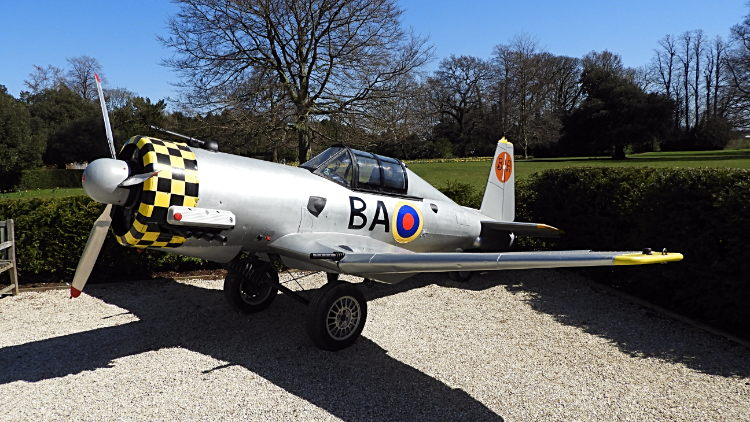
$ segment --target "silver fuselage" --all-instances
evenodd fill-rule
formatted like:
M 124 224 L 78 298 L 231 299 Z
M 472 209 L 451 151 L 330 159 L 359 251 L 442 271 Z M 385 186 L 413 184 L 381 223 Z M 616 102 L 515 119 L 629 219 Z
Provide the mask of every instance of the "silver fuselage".
M 270 253 L 268 244 L 286 235 L 300 232 L 341 233 L 372 238 L 416 252 L 453 252 L 474 247 L 481 230 L 480 220 L 490 220 L 475 210 L 459 206 L 411 171 L 408 171 L 408 197 L 377 194 L 353 190 L 304 169 L 240 156 L 194 149 L 198 165 L 200 184 L 198 207 L 231 211 L 237 216 L 235 228 L 221 232 L 228 240 L 225 247 L 204 240 L 190 239 L 182 246 L 163 250 L 168 252 L 221 262 L 228 262 L 240 252 L 253 253 Z M 392 222 L 394 207 L 403 200 L 419 210 L 424 219 L 424 225 L 419 236 L 407 243 L 400 243 L 394 239 Z M 365 209 L 359 212 L 368 220 L 361 229 L 350 228 L 352 197 L 357 198 L 354 203 L 360 208 L 365 204 Z M 322 212 L 316 217 L 307 208 L 310 196 L 326 198 L 326 204 Z M 358 227 L 364 220 L 358 214 L 354 219 Z M 381 223 L 372 225 L 376 219 Z

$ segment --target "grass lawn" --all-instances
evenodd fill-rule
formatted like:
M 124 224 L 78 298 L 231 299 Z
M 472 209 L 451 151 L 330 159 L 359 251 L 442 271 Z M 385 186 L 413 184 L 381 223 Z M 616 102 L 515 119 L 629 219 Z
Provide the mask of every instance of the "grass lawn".
M 569 167 L 598 166 L 621 167 L 633 166 L 697 168 L 701 167 L 750 169 L 750 149 L 739 150 L 660 152 L 629 155 L 625 160 L 613 160 L 607 157 L 584 157 L 519 160 L 515 161 L 515 177 L 521 181 L 534 173 L 549 169 Z M 432 185 L 443 185 L 448 181 L 456 180 L 462 183 L 467 183 L 484 190 L 491 165 L 490 160 L 481 162 L 433 163 L 419 164 L 408 164 L 409 168 Z M 66 188 L 7 193 L 0 193 L 0 199 L 10 199 L 40 197 L 57 197 L 85 194 L 82 188 Z
M 627 167 L 631 166 L 650 167 L 697 168 L 703 167 L 718 168 L 733 168 L 750 169 L 750 150 L 722 150 L 718 151 L 680 152 L 658 152 L 630 155 L 624 160 L 613 160 L 607 157 L 582 157 L 521 160 L 514 161 L 515 166 L 515 177 L 520 180 L 527 178 L 531 174 L 549 169 L 590 166 Z M 486 184 L 491 165 L 490 161 L 480 162 L 409 164 L 409 168 L 425 180 L 434 185 L 444 185 L 446 181 L 457 181 L 470 184 L 482 190 Z
M 86 194 L 82 188 L 60 188 L 58 189 L 45 189 L 7 193 L 0 193 L 0 200 L 5 199 L 33 198 L 36 197 L 47 198 L 69 196 Z

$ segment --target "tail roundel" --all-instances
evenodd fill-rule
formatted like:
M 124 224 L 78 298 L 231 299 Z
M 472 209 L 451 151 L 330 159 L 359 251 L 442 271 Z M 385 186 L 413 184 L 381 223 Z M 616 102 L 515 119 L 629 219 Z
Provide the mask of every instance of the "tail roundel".
M 514 165 L 513 157 L 514 149 L 513 145 L 503 137 L 498 143 L 489 174 L 488 179 L 481 206 L 479 211 L 486 216 L 494 219 L 498 221 L 513 221 L 515 217 Z

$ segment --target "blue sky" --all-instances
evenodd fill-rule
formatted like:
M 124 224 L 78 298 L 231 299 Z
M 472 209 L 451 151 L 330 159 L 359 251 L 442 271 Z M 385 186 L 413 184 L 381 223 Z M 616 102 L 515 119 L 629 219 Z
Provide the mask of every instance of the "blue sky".
M 726 38 L 730 27 L 740 22 L 750 9 L 744 0 L 635 0 L 625 1 L 591 0 L 548 1 L 468 0 L 401 0 L 399 4 L 405 9 L 404 25 L 423 35 L 429 35 L 438 58 L 429 68 L 434 70 L 441 59 L 453 54 L 489 58 L 495 45 L 508 42 L 516 35 L 523 32 L 535 37 L 541 47 L 554 54 L 580 57 L 592 50 L 609 50 L 621 55 L 626 66 L 635 67 L 645 64 L 651 59 L 658 40 L 668 34 L 678 35 L 688 30 L 702 29 L 710 39 L 718 35 Z M 176 95 L 170 82 L 177 82 L 176 74 L 158 63 L 171 55 L 171 51 L 164 49 L 156 39 L 157 35 L 167 35 L 165 22 L 168 15 L 176 13 L 179 7 L 167 0 L 96 1 L 4 0 L 0 6 L 0 83 L 8 88 L 9 93 L 17 97 L 24 88 L 23 81 L 33 69 L 32 65 L 67 67 L 66 58 L 87 55 L 99 59 L 110 87 L 122 87 L 155 100 Z

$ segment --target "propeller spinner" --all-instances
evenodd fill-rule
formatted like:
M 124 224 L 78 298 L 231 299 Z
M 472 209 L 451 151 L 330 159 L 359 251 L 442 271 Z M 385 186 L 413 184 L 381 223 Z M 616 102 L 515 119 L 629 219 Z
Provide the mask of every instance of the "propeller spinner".
M 129 178 L 129 169 L 127 163 L 124 161 L 112 159 L 98 159 L 89 164 L 83 173 L 82 182 L 83 187 L 87 195 L 98 202 L 106 204 L 123 205 L 127 200 L 129 193 L 129 189 L 119 186 Z

